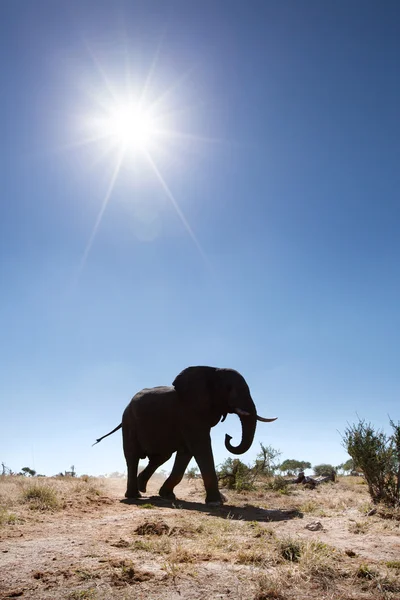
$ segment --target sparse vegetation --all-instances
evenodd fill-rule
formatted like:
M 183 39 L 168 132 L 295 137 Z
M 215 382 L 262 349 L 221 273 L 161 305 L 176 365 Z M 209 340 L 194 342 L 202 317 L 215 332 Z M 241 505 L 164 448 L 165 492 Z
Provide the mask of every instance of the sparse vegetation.
M 258 474 L 251 468 L 238 459 L 227 458 L 219 468 L 217 472 L 218 479 L 221 485 L 226 488 L 232 490 L 241 491 L 248 490 L 246 491 L 254 490 L 255 486 L 255 480 Z
M 261 449 L 256 458 L 255 462 L 252 466 L 244 464 L 241 460 L 229 458 L 224 461 L 217 471 L 217 476 L 220 484 L 228 489 L 238 491 L 251 491 L 255 489 L 255 485 L 257 480 L 271 478 L 278 467 L 275 460 L 282 454 L 271 446 L 265 446 L 260 442 Z
M 289 494 L 289 481 L 283 477 L 279 475 L 277 475 L 269 480 L 265 485 L 266 489 L 275 491 L 284 494 Z
M 349 526 L 348 530 L 352 533 L 357 534 L 364 534 L 368 532 L 369 528 L 369 523 L 365 521 L 353 521 L 355 522 L 350 522 Z
M 389 506 L 399 506 L 400 502 L 400 423 L 396 424 L 390 420 L 393 432 L 390 436 L 382 431 L 376 431 L 372 425 L 364 420 L 360 420 L 357 424 L 349 426 L 345 431 L 343 438 L 343 443 L 348 453 L 364 474 L 372 501 L 376 504 L 380 502 Z
M 8 540 L 5 550 L 18 542 L 20 533 L 29 532 L 30 544 L 44 535 L 42 522 L 46 522 L 46 544 L 54 557 L 50 567 L 45 555 L 38 552 L 33 570 L 24 565 L 20 569 L 36 586 L 36 598 L 43 597 L 47 585 L 54 597 L 103 599 L 105 589 L 113 597 L 122 600 L 136 594 L 156 598 L 173 594 L 188 600 L 195 584 L 204 589 L 205 597 L 226 593 L 233 600 L 248 598 L 252 600 L 293 600 L 297 598 L 353 598 L 395 600 L 400 590 L 400 569 L 392 536 L 399 535 L 398 508 L 379 505 L 372 517 L 367 515 L 371 506 L 367 486 L 358 485 L 358 478 L 341 476 L 335 485 L 328 484 L 309 491 L 281 476 L 256 479 L 253 490 L 239 491 L 229 490 L 227 505 L 215 511 L 200 510 L 196 503 L 203 500 L 203 489 L 184 478 L 182 484 L 184 502 L 181 510 L 175 510 L 174 504 L 138 502 L 131 506 L 119 502 L 126 482 L 117 479 L 109 481 L 86 476 L 43 479 L 6 475 L 0 479 L 0 517 L 2 536 Z M 30 510 L 30 505 L 38 500 L 35 494 L 25 501 L 22 494 L 37 484 L 54 489 L 58 502 L 58 513 Z M 14 571 L 10 566 L 6 572 L 11 591 L 16 593 Z M 340 538 L 334 537 L 337 548 L 327 544 L 336 527 L 340 527 Z M 308 528 L 317 515 L 323 526 L 322 530 Z M 282 494 L 280 488 L 291 490 L 291 495 Z M 360 554 L 355 546 L 361 543 L 364 551 Z M 60 535 L 66 548 L 60 551 Z M 118 493 L 109 495 L 114 486 L 118 487 Z M 159 489 L 159 481 L 154 483 L 154 493 Z M 379 535 L 379 548 L 374 544 Z

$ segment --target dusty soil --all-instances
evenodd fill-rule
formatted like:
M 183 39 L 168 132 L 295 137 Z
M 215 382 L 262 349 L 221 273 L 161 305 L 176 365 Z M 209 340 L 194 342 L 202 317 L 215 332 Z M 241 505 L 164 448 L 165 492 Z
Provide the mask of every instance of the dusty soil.
M 55 509 L 33 509 L 29 502 L 17 499 L 29 483 L 0 480 L 0 504 L 3 517 L 0 521 L 0 598 L 52 599 L 57 598 L 203 600 L 219 599 L 244 600 L 323 598 L 334 600 L 367 599 L 400 600 L 400 520 L 365 515 L 370 507 L 365 484 L 345 478 L 309 491 L 293 485 L 289 495 L 268 491 L 261 487 L 257 492 L 239 493 L 223 490 L 229 501 L 220 509 L 208 509 L 204 503 L 204 490 L 201 480 L 185 481 L 176 489 L 179 500 L 172 504 L 155 497 L 161 483 L 159 477 L 153 477 L 145 498 L 134 503 L 124 502 L 125 480 L 55 481 L 46 478 L 45 485 L 52 485 L 61 501 Z M 305 527 L 316 522 L 315 532 Z

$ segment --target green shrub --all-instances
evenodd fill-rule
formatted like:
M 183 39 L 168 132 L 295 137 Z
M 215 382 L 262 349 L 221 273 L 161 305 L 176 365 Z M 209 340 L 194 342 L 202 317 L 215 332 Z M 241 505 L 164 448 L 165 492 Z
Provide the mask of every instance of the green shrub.
M 392 435 L 388 435 L 381 431 L 376 431 L 370 423 L 360 420 L 358 424 L 349 426 L 345 431 L 343 438 L 343 444 L 349 454 L 364 474 L 372 501 L 376 504 L 380 502 L 389 506 L 398 506 L 400 502 L 400 423 L 396 425 L 390 420 L 393 431 Z

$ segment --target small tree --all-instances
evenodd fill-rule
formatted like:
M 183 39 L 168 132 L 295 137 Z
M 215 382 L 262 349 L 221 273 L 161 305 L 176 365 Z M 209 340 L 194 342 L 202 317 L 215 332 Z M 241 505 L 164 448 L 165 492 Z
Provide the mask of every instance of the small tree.
M 311 463 L 304 461 L 300 461 L 293 459 L 287 459 L 279 466 L 279 470 L 283 473 L 285 473 L 288 475 L 298 475 L 300 472 L 311 468 Z
M 330 464 L 320 464 L 313 467 L 314 473 L 317 476 L 327 476 L 332 474 L 332 472 L 335 472 L 335 468 Z
M 343 445 L 356 464 L 362 471 L 366 480 L 371 498 L 374 503 L 382 502 L 390 506 L 398 506 L 400 502 L 400 422 L 396 425 L 391 419 L 390 421 L 393 431 L 392 435 L 388 435 L 381 431 L 375 431 L 372 425 L 360 419 L 358 424 L 349 426 L 345 431 L 343 438 Z
M 32 477 L 36 475 L 36 471 L 27 467 L 23 467 L 21 470 L 22 474 L 24 475 L 28 475 Z
M 2 467 L 2 476 L 10 475 L 14 475 L 14 474 L 11 468 L 7 467 L 4 462 L 1 463 Z
M 280 451 L 275 449 L 271 446 L 265 446 L 260 442 L 261 451 L 258 454 L 253 468 L 255 469 L 258 475 L 264 475 L 268 477 L 271 477 L 277 469 L 276 459 L 281 455 Z

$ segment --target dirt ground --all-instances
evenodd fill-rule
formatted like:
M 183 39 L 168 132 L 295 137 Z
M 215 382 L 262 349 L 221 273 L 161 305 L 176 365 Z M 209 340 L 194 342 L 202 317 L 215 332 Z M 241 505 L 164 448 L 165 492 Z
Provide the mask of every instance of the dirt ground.
M 228 502 L 221 508 L 208 509 L 205 505 L 202 480 L 183 481 L 176 489 L 179 499 L 174 504 L 163 501 L 156 495 L 162 481 L 160 476 L 150 479 L 147 496 L 132 504 L 124 500 L 126 480 L 119 479 L 44 478 L 39 485 L 52 488 L 57 499 L 54 507 L 34 503 L 28 492 L 33 480 L 13 477 L 0 477 L 0 598 L 53 599 L 131 599 L 202 600 L 329 599 L 333 600 L 378 599 L 400 600 L 400 521 L 378 514 L 366 515 L 371 508 L 365 482 L 346 477 L 309 491 L 294 485 L 284 494 L 267 490 L 262 485 L 257 491 L 241 493 L 223 490 Z

